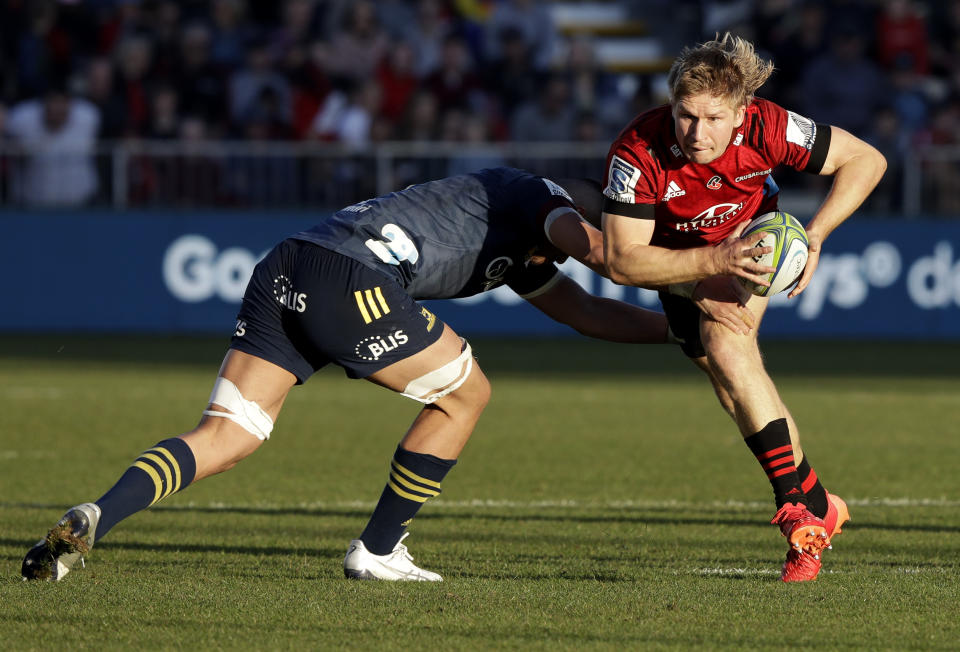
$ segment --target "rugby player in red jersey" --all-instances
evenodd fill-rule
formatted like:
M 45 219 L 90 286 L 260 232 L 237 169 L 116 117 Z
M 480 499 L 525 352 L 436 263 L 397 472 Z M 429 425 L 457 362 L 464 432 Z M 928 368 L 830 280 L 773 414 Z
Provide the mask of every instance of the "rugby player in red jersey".
M 807 287 L 816 269 L 824 239 L 858 208 L 877 184 L 887 165 L 880 152 L 842 129 L 816 122 L 753 95 L 773 72 L 773 64 L 758 57 L 749 41 L 729 35 L 683 50 L 669 72 L 670 103 L 644 112 L 625 128 L 610 149 L 607 160 L 602 221 L 605 261 L 610 278 L 617 283 L 657 288 L 672 330 L 683 342 L 684 353 L 707 374 L 724 409 L 731 415 L 773 486 L 778 511 L 772 521 L 791 542 L 781 576 L 784 581 L 815 580 L 821 564 L 820 553 L 848 517 L 845 503 L 825 491 L 802 451 L 794 421 L 765 370 L 756 334 L 769 299 L 749 294 L 734 279 L 711 268 L 710 248 L 738 231 L 752 218 L 777 209 L 778 189 L 770 174 L 780 164 L 805 172 L 835 177 L 829 193 L 806 227 L 810 254 L 805 270 L 789 296 L 794 298 Z

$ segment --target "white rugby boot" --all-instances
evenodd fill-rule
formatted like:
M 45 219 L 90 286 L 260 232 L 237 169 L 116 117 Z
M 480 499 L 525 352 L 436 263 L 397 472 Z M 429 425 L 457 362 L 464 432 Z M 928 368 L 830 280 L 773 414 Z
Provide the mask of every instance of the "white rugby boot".
M 412 581 L 426 581 L 437 582 L 442 581 L 442 577 L 438 574 L 420 568 L 413 564 L 413 558 L 402 541 L 410 534 L 408 532 L 403 534 L 400 540 L 391 552 L 385 555 L 375 555 L 368 551 L 360 538 L 351 541 L 344 560 L 344 573 L 347 578 L 369 580 Z
M 101 515 L 99 507 L 93 503 L 84 503 L 71 508 L 48 533 L 45 538 L 36 543 L 27 553 L 23 561 L 21 572 L 23 580 L 48 580 L 59 581 L 68 573 L 78 560 L 83 564 L 83 557 L 93 545 L 97 526 Z

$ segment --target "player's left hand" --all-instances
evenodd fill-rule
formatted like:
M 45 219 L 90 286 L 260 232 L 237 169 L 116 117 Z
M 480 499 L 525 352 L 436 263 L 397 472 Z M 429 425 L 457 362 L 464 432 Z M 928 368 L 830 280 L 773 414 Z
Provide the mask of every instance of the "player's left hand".
M 698 282 L 691 299 L 708 318 L 720 323 L 732 332 L 739 335 L 748 335 L 755 328 L 757 320 L 754 314 L 746 305 L 746 292 L 740 283 L 735 281 L 733 276 L 715 276 Z
M 813 276 L 819 261 L 822 238 L 815 234 L 808 233 L 808 258 L 803 273 L 792 291 L 788 294 L 788 298 L 793 298 L 801 293 L 807 287 Z

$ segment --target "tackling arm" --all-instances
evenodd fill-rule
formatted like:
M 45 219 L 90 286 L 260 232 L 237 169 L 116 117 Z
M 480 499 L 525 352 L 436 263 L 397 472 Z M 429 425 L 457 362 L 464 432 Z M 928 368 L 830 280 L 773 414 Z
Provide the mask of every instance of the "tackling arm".
M 527 299 L 530 303 L 556 321 L 570 326 L 583 335 L 610 341 L 628 343 L 667 343 L 667 322 L 664 314 L 640 308 L 620 301 L 593 296 L 568 277 L 564 277 L 546 293 Z

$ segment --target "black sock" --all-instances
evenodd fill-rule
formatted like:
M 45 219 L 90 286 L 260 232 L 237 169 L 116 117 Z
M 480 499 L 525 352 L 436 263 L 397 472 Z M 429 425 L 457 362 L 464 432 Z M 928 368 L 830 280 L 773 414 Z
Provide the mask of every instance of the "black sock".
M 774 491 L 776 503 L 778 509 L 787 503 L 796 503 L 807 504 L 807 499 L 802 489 L 797 470 L 794 464 L 794 456 L 786 419 L 777 419 L 769 423 L 760 431 L 744 440 L 765 471 Z
M 827 512 L 828 506 L 827 494 L 816 473 L 809 464 L 805 454 L 803 459 L 797 467 L 798 476 L 801 483 L 801 488 L 804 492 L 808 500 L 808 507 L 813 514 L 820 518 L 824 518 Z
M 96 532 L 96 540 L 100 540 L 106 533 L 120 521 L 170 495 L 185 488 L 193 481 L 196 470 L 195 458 L 188 444 L 179 438 L 170 438 L 160 442 L 154 447 L 142 453 L 126 471 L 111 489 L 95 502 L 101 510 L 101 516 Z
M 392 551 L 415 515 L 426 500 L 441 493 L 440 483 L 457 460 L 446 460 L 430 455 L 411 452 L 398 446 L 392 461 L 390 476 L 371 518 L 360 537 L 367 549 L 375 555 L 384 555 Z

